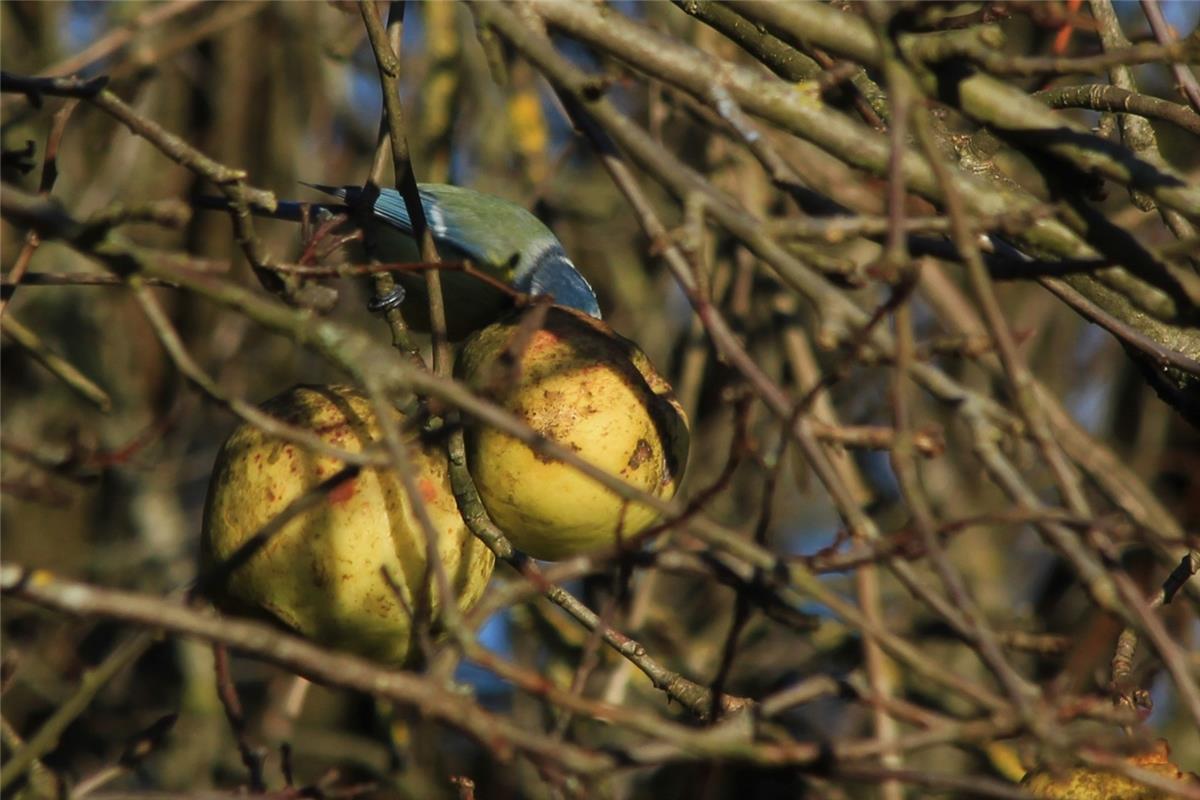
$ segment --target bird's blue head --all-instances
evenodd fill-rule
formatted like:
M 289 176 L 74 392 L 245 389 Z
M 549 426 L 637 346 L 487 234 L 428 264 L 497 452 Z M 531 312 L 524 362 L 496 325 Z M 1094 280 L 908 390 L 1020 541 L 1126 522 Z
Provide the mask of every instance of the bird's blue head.
M 559 241 L 551 236 L 542 246 L 526 250 L 517 268 L 513 285 L 517 290 L 534 295 L 551 295 L 557 304 L 570 307 L 583 312 L 597 319 L 602 317 L 594 290 L 568 257 Z

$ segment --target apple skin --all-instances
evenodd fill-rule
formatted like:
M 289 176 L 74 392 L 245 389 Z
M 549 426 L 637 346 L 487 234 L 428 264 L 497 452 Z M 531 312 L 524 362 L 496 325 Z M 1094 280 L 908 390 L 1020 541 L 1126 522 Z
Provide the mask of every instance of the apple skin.
M 642 490 L 667 500 L 674 496 L 686 467 L 689 444 L 688 420 L 666 380 L 659 375 L 643 352 L 603 323 L 570 309 L 552 306 L 541 328 L 532 334 L 517 364 L 512 363 L 510 351 L 521 320 L 515 315 L 477 332 L 465 343 L 458 360 L 458 377 L 476 392 L 508 410 L 540 434 L 576 452 L 582 458 Z M 489 515 L 517 548 L 538 559 L 556 560 L 612 548 L 638 535 L 659 519 L 659 513 L 645 504 L 627 501 L 572 467 L 544 455 L 507 434 L 473 420 L 466 421 L 467 464 Z
M 1085 766 L 1081 766 L 1058 771 L 1039 769 L 1029 772 L 1020 784 L 1035 797 L 1050 800 L 1156 800 L 1166 797 L 1165 793 L 1119 774 Z M 1180 783 L 1180 788 L 1200 786 L 1200 778 L 1191 773 L 1185 773 L 1170 760 L 1170 747 L 1165 739 L 1156 740 L 1152 750 L 1125 759 L 1128 763 Z
M 330 489 L 321 502 L 289 521 L 254 557 L 235 571 L 213 597 L 218 607 L 231 612 L 266 617 L 317 642 L 394 665 L 411 665 L 416 654 L 410 609 L 420 607 L 421 596 L 432 596 L 434 619 L 441 605 L 432 574 L 426 575 L 426 542 L 399 475 L 389 469 L 363 468 L 357 475 Z M 235 553 L 241 545 L 290 504 L 342 469 L 345 464 L 269 435 L 244 423 L 224 443 L 213 471 L 203 522 L 202 563 L 206 572 Z M 460 515 L 449 482 L 446 457 L 439 445 L 421 446 L 414 434 L 404 434 L 417 484 L 438 536 L 439 557 L 462 610 L 470 608 L 483 592 L 494 566 L 493 554 L 471 534 Z M 311 431 L 336 447 L 355 453 L 380 438 L 380 427 L 369 402 L 356 388 L 337 386 L 296 386 L 262 405 L 270 416 Z M 429 578 L 428 593 L 420 590 Z

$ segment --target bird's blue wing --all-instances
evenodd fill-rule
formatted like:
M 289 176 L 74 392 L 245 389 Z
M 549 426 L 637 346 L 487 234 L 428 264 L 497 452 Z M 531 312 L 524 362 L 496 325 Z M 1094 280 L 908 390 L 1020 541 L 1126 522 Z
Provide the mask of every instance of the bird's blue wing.
M 449 246 L 484 267 L 494 267 L 502 265 L 520 253 L 516 246 L 506 253 L 502 236 L 499 247 L 488 247 L 470 232 L 477 229 L 477 223 L 489 224 L 490 220 L 480 220 L 481 212 L 486 214 L 488 210 L 466 204 L 465 190 L 452 186 L 432 185 L 431 188 L 420 187 L 419 193 L 430 231 L 439 246 Z M 405 233 L 412 235 L 413 225 L 404 199 L 395 189 L 383 188 L 375 202 L 374 212 L 377 217 Z M 313 184 L 305 184 L 344 200 L 352 205 L 362 189 L 357 186 L 338 187 Z M 477 199 L 484 196 L 473 193 Z

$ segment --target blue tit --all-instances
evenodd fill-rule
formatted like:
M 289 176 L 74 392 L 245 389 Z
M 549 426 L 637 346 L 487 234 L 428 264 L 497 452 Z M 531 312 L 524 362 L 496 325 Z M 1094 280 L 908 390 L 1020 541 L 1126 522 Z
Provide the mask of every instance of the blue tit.
M 594 290 L 568 257 L 554 233 L 528 210 L 501 198 L 457 186 L 442 184 L 419 184 L 419 192 L 430 231 L 443 259 L 468 260 L 491 276 L 531 295 L 551 295 L 555 302 L 600 319 L 601 314 Z M 494 321 L 509 304 L 505 297 L 488 285 L 462 272 L 442 271 L 447 320 L 455 338 Z M 373 207 L 375 217 L 386 224 L 376 228 L 375 256 L 385 262 L 419 262 L 419 250 L 411 237 L 412 225 L 404 200 L 395 189 L 382 189 Z M 411 299 L 402 306 L 407 320 L 418 328 L 428 327 L 425 279 L 418 273 L 396 273 Z M 362 189 L 358 186 L 338 187 L 308 184 L 353 206 Z M 281 202 L 273 217 L 300 220 L 302 203 Z M 309 204 L 340 213 L 344 207 Z
M 557 303 L 600 318 L 601 314 L 594 291 L 565 253 L 563 246 L 550 229 L 529 211 L 504 199 L 465 188 L 443 184 L 421 184 L 419 191 L 429 228 L 442 256 L 449 259 L 468 259 L 496 278 L 508 283 L 519 291 L 534 295 L 552 295 Z M 382 189 L 374 205 L 375 216 L 407 235 L 412 234 L 412 224 L 403 198 L 393 189 Z M 318 189 L 353 204 L 362 188 L 356 186 L 336 187 L 313 185 Z

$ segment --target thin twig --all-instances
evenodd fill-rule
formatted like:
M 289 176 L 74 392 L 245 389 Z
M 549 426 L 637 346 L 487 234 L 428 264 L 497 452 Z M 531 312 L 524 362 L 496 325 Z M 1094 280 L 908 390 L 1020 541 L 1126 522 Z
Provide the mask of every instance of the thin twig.
M 1171 122 L 1184 130 L 1200 135 L 1200 114 L 1182 105 L 1144 94 L 1140 94 L 1107 84 L 1090 84 L 1063 87 L 1037 92 L 1032 95 L 1053 108 L 1086 108 L 1099 111 L 1121 112 L 1156 118 Z
M 1159 44 L 1163 46 L 1171 46 L 1176 42 L 1178 37 L 1165 19 L 1158 0 L 1141 0 L 1142 9 Z M 1200 83 L 1186 62 L 1171 62 L 1171 69 L 1177 83 L 1177 87 L 1181 94 L 1188 99 L 1194 111 L 1200 114 Z M 1187 59 L 1193 63 L 1195 59 Z
M 71 98 L 54 114 L 51 130 L 47 137 L 44 153 L 38 193 L 44 196 L 50 194 L 57 179 L 57 156 L 67 124 L 79 101 Z M 6 281 L 11 283 L 12 289 L 0 296 L 0 317 L 4 314 L 15 287 L 20 283 L 40 242 L 35 231 L 29 231 L 26 235 L 24 244 L 12 268 L 6 277 Z
M 104 412 L 110 411 L 113 407 L 111 398 L 104 390 L 67 360 L 52 350 L 37 334 L 8 313 L 0 319 L 0 330 L 12 341 L 80 396 Z
M 137 661 L 154 641 L 153 633 L 141 632 L 126 638 L 110 652 L 100 664 L 84 672 L 75 692 L 56 708 L 53 714 L 43 722 L 36 733 L 27 740 L 22 748 L 11 755 L 0 770 L 0 790 L 6 789 L 31 766 L 34 761 L 54 749 L 68 726 L 86 710 L 96 696 L 114 677 Z M 6 564 L 1 582 L 5 591 L 13 587 L 12 572 Z M 75 609 L 78 613 L 87 609 Z
M 157 597 L 97 587 L 61 579 L 45 571 L 28 570 L 14 564 L 0 564 L 0 591 L 70 613 L 118 619 L 152 628 L 162 628 L 248 653 L 330 684 L 362 690 L 419 709 L 422 713 L 458 728 L 485 745 L 499 760 L 507 760 L 516 749 L 536 758 L 546 758 L 568 769 L 584 773 L 598 773 L 612 768 L 612 758 L 532 733 L 471 703 L 466 703 L 461 695 L 413 673 L 384 669 L 364 659 L 323 649 L 299 637 L 288 635 L 266 624 L 204 614 L 192 608 Z M 15 757 L 4 766 L 3 775 L 18 775 Z M 99 689 L 98 680 L 85 681 L 90 696 Z M 134 637 L 149 643 L 148 633 Z

